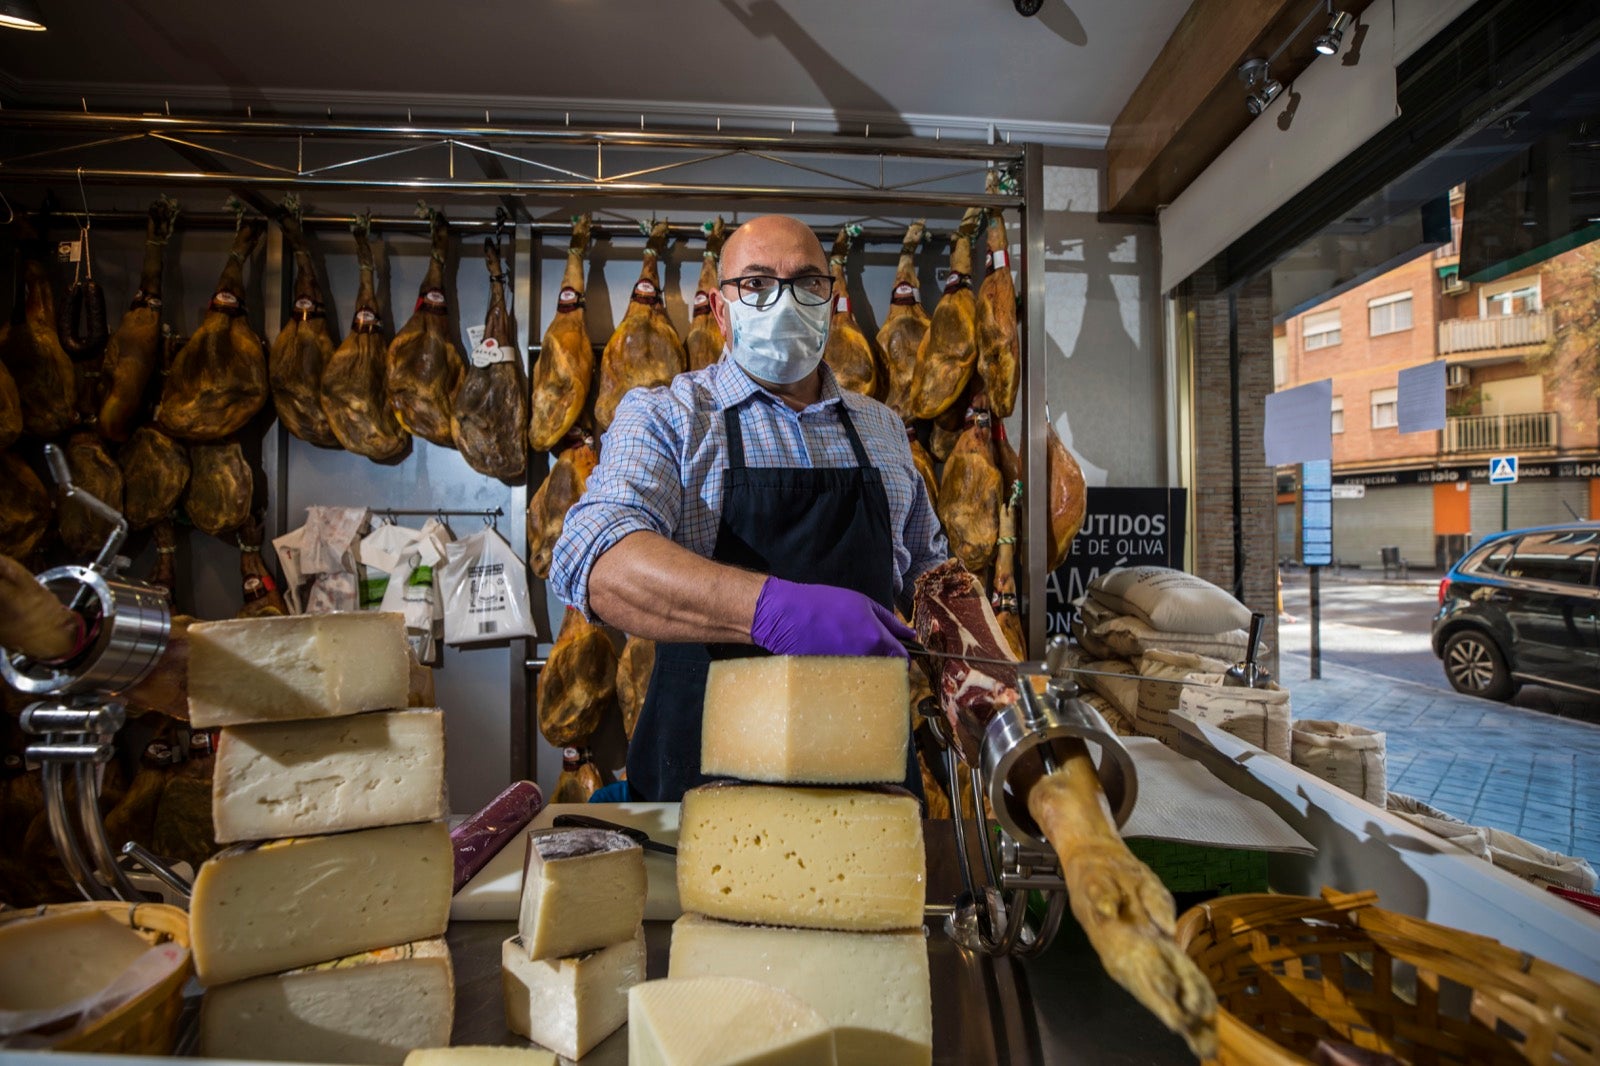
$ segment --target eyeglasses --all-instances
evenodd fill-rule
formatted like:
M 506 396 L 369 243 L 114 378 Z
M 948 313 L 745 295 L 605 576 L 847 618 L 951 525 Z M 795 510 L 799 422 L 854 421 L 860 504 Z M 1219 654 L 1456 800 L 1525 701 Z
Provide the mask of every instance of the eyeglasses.
M 747 305 L 763 309 L 773 305 L 779 300 L 784 289 L 789 288 L 798 304 L 816 306 L 828 303 L 832 295 L 833 277 L 823 274 L 810 274 L 792 278 L 781 278 L 770 275 L 749 275 L 724 279 L 719 284 L 723 286 L 734 285 L 737 289 L 739 301 Z

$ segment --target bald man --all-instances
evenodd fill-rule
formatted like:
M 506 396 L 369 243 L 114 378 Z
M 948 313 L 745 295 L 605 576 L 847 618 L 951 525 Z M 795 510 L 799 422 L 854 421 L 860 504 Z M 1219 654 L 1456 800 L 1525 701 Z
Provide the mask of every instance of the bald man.
M 708 301 L 728 344 L 719 363 L 678 376 L 669 387 L 633 390 L 625 397 L 601 443 L 600 459 L 554 550 L 550 582 L 566 603 L 629 634 L 658 641 L 654 673 L 628 752 L 627 799 L 674 802 L 700 782 L 701 717 L 707 667 L 712 659 L 756 654 L 906 656 L 902 642 L 913 635 L 895 616 L 920 574 L 948 558 L 947 544 L 910 453 L 905 426 L 884 404 L 841 388 L 822 358 L 833 308 L 827 258 L 813 231 L 793 218 L 766 215 L 740 225 L 723 248 L 718 289 Z M 905 785 L 920 796 L 920 774 L 911 752 Z

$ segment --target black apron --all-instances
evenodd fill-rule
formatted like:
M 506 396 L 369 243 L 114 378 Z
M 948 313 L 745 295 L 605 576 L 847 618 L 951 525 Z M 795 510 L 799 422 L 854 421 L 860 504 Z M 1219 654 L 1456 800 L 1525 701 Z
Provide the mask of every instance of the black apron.
M 881 474 L 872 465 L 842 398 L 836 410 L 859 465 L 845 468 L 747 467 L 737 407 L 724 410 L 729 462 L 713 560 L 795 582 L 824 583 L 857 591 L 893 610 L 895 568 L 889 506 Z M 702 720 L 707 671 L 711 659 L 769 654 L 756 645 L 660 644 L 642 710 L 628 748 L 627 779 L 631 799 L 678 802 L 686 791 L 708 780 L 700 771 Z M 921 800 L 923 795 L 915 745 L 909 745 L 905 787 Z

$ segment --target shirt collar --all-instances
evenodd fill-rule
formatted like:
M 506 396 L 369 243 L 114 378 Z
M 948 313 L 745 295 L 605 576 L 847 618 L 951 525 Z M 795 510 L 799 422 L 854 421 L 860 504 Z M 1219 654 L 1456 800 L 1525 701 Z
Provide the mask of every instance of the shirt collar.
M 733 360 L 725 355 L 711 367 L 711 393 L 717 410 L 722 411 L 736 406 L 754 397 L 785 407 L 782 399 L 756 382 Z M 825 362 L 819 364 L 820 380 L 820 399 L 805 409 L 810 410 L 843 401 L 843 394 L 831 369 Z

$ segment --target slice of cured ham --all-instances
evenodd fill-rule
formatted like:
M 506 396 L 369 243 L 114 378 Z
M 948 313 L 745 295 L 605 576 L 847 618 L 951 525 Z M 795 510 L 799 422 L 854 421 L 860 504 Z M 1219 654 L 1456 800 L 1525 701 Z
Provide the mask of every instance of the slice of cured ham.
M 951 656 L 967 655 L 996 660 L 1014 659 L 1009 642 L 996 619 L 980 583 L 958 560 L 952 559 L 920 576 L 915 587 L 912 622 L 921 643 L 931 651 Z M 937 691 L 960 758 L 970 766 L 977 766 L 984 728 L 998 710 L 1018 700 L 1018 675 L 1015 669 L 971 662 L 960 658 L 936 658 L 928 664 L 929 676 Z

